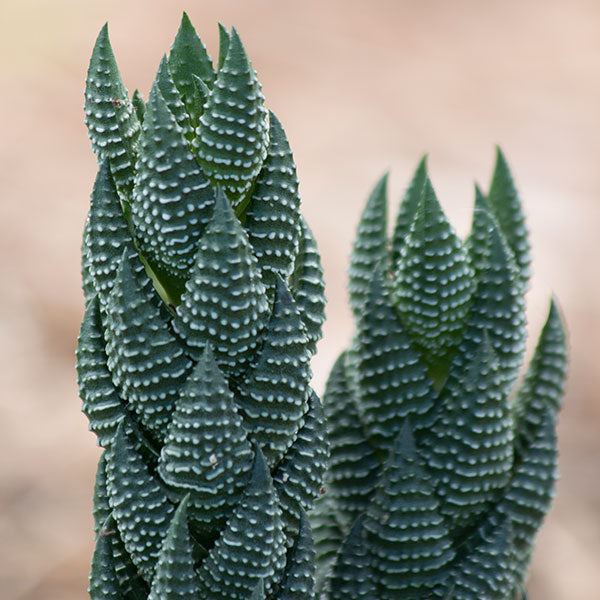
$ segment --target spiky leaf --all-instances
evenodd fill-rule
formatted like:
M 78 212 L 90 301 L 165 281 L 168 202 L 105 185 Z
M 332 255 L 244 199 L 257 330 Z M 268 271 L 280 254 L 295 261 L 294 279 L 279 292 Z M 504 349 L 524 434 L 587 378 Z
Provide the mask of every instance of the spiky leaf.
M 257 346 L 269 315 L 269 308 L 256 259 L 253 255 L 247 236 L 222 192 L 217 192 L 213 217 L 200 241 L 195 262 L 173 324 L 175 331 L 185 339 L 190 350 L 197 356 L 208 341 L 212 344 L 218 363 L 227 374 L 239 374 L 246 368 Z
M 186 139 L 191 140 L 193 137 L 193 130 L 187 108 L 180 93 L 175 84 L 169 67 L 169 63 L 166 55 L 163 55 L 155 79 L 155 85 L 160 91 L 165 103 L 181 130 Z
M 96 542 L 92 563 L 90 577 L 90 585 L 88 590 L 91 600 L 125 600 L 118 581 L 113 558 L 111 539 L 110 535 L 114 535 L 114 530 L 111 534 L 106 528 L 99 532 Z
M 267 117 L 260 85 L 236 30 L 233 27 L 224 64 L 219 69 L 206 109 L 201 118 L 196 147 L 201 166 L 214 185 L 222 187 L 236 209 L 243 211 L 248 194 L 265 158 L 268 142 L 268 128 Z
M 223 524 L 239 501 L 249 475 L 253 460 L 253 452 L 242 425 L 242 420 L 236 409 L 232 392 L 228 389 L 227 382 L 215 361 L 211 347 L 207 345 L 202 357 L 194 369 L 181 393 L 161 453 L 158 471 L 163 480 L 174 490 L 180 493 L 190 493 L 190 516 L 201 523 L 205 529 L 212 530 Z
M 368 200 L 359 223 L 350 258 L 348 289 L 350 294 L 350 305 L 353 311 L 355 318 L 359 319 L 370 290 L 370 282 L 376 269 L 380 268 L 384 269 L 388 266 L 382 263 L 388 258 L 387 235 L 387 184 L 388 174 L 386 173 L 377 183 Z
M 92 143 L 92 148 L 100 161 L 108 159 L 117 185 L 125 194 L 132 188 L 135 159 L 135 149 L 140 127 L 135 111 L 121 78 L 108 35 L 108 28 L 105 24 L 99 34 L 92 55 L 86 80 L 85 101 L 85 122 L 88 128 L 88 135 Z

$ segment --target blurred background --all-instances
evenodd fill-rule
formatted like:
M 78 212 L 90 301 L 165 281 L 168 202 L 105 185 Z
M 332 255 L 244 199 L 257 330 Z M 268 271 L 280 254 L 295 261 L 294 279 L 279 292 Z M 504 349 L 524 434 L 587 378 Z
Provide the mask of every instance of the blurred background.
M 352 327 L 345 288 L 347 258 L 360 212 L 373 183 L 390 168 L 391 214 L 421 155 L 428 152 L 431 176 L 442 205 L 461 235 L 469 229 L 474 180 L 488 188 L 496 142 L 502 146 L 511 165 L 527 212 L 533 247 L 534 284 L 527 297 L 532 342 L 542 326 L 551 293 L 556 295 L 568 324 L 571 348 L 568 390 L 559 428 L 561 477 L 554 506 L 539 537 L 531 573 L 531 600 L 587 600 L 600 597 L 600 291 L 598 235 L 600 218 L 600 4 L 595 0 L 452 1 L 344 0 L 285 2 L 250 0 L 167 2 L 156 0 L 1 0 L 0 5 L 0 282 L 0 596 L 5 600 L 68 600 L 84 598 L 92 546 L 91 496 L 98 450 L 81 412 L 75 381 L 74 352 L 83 306 L 79 274 L 80 237 L 96 167 L 83 122 L 83 88 L 89 58 L 98 29 L 108 20 L 112 42 L 126 86 L 147 94 L 162 55 L 170 46 L 185 8 L 214 58 L 217 53 L 217 21 L 237 27 L 260 78 L 268 104 L 284 124 L 296 158 L 306 216 L 319 242 L 327 277 L 328 313 L 325 336 L 313 365 L 317 392 L 322 392 L 329 368 L 350 337 Z

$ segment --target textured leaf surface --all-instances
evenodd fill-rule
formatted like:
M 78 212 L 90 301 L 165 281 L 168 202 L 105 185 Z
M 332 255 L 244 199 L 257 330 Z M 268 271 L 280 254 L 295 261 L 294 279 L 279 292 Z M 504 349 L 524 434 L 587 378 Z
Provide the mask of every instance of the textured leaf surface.
M 253 460 L 253 452 L 242 425 L 242 419 L 236 410 L 233 396 L 215 360 L 211 349 L 208 345 L 189 378 L 178 401 L 161 453 L 158 470 L 161 477 L 174 491 L 190 493 L 190 516 L 201 523 L 207 530 L 212 530 L 223 524 L 239 500 L 249 476 Z
M 339 357 L 331 370 L 323 399 L 323 403 L 330 443 L 329 469 L 326 474 L 326 482 L 329 496 L 335 500 L 335 510 L 350 524 L 367 509 L 372 493 L 376 486 L 380 468 L 380 463 L 364 432 L 354 397 L 348 382 L 346 361 L 347 357 L 345 351 Z
M 376 447 L 385 452 L 389 451 L 406 417 L 410 415 L 415 431 L 431 425 L 433 404 L 436 394 L 426 369 L 412 343 L 386 289 L 382 271 L 378 270 L 372 279 L 368 298 L 358 324 L 355 366 L 360 408 L 372 442 Z
M 82 410 L 89 420 L 89 429 L 98 436 L 98 444 L 104 447 L 108 446 L 114 437 L 119 424 L 127 415 L 126 409 L 113 382 L 107 363 L 107 357 L 105 349 L 105 341 L 100 310 L 100 301 L 96 295 L 86 310 L 82 324 L 78 342 L 77 355 L 77 366 L 79 391 L 82 399 Z
M 314 600 L 315 574 L 315 552 L 311 527 L 306 514 L 303 510 L 300 518 L 299 531 L 293 546 L 288 554 L 287 564 L 277 596 L 277 600 Z
M 108 366 L 128 405 L 157 439 L 162 439 L 180 390 L 191 368 L 191 362 L 184 354 L 182 346 L 170 332 L 158 308 L 151 299 L 154 294 L 151 282 L 144 274 L 134 270 L 136 266 L 129 257 L 124 257 L 108 302 L 108 325 L 106 334 L 109 342 L 107 346 Z
M 312 354 L 316 353 L 316 345 L 322 336 L 322 327 L 325 319 L 324 310 L 326 300 L 324 292 L 325 285 L 319 253 L 312 232 L 302 217 L 300 221 L 301 231 L 300 244 L 293 272 L 290 277 L 290 288 L 302 317 L 309 338 Z
M 530 273 L 530 247 L 525 219 L 519 196 L 514 184 L 513 179 L 505 158 L 501 150 L 497 147 L 496 163 L 488 195 L 489 203 L 512 252 L 514 256 L 518 272 L 517 281 L 521 292 L 527 290 Z
M 190 350 L 198 355 L 208 341 L 212 344 L 218 364 L 228 374 L 238 374 L 246 368 L 257 346 L 269 315 L 269 308 L 256 259 L 253 255 L 247 236 L 233 212 L 225 196 L 220 191 L 217 195 L 213 218 L 200 242 L 195 264 L 193 268 L 173 324 L 175 331 L 185 339 Z
M 151 582 L 156 562 L 174 511 L 157 479 L 152 475 L 141 457 L 135 450 L 133 443 L 121 425 L 118 430 L 107 461 L 107 476 L 110 505 L 126 550 L 146 581 Z
M 150 263 L 178 280 L 185 280 L 194 261 L 199 239 L 213 214 L 214 194 L 207 179 L 203 174 L 184 137 L 183 132 L 168 107 L 158 86 L 155 84 L 152 89 L 141 136 L 132 207 L 132 219 L 141 249 Z
M 94 186 L 86 231 L 86 243 L 89 254 L 89 272 L 92 279 L 94 288 L 97 292 L 101 301 L 105 302 L 112 286 L 125 248 L 134 251 L 133 243 L 113 178 L 111 174 L 108 161 L 104 160 L 100 166 Z
M 88 135 L 92 143 L 92 148 L 100 161 L 109 160 L 112 172 L 118 187 L 123 189 L 125 193 L 131 190 L 133 182 L 133 169 L 135 162 L 135 148 L 140 127 L 133 105 L 123 84 L 109 40 L 107 24 L 101 30 L 93 50 L 86 81 L 85 100 L 85 122 L 88 128 Z
M 473 274 L 465 249 L 447 219 L 440 206 L 428 179 L 424 185 L 418 208 L 407 239 L 401 250 L 394 277 L 394 297 L 410 336 L 423 350 L 425 360 L 435 367 L 437 362 L 446 358 L 455 345 L 466 319 L 473 290 Z
M 198 573 L 201 582 L 200 597 L 210 600 L 248 600 L 260 578 L 264 582 L 267 595 L 274 585 L 276 576 L 284 566 L 286 549 L 279 507 L 272 480 L 260 451 L 257 451 L 250 481 L 240 501 L 222 534 L 216 542 Z
M 300 315 L 285 283 L 278 276 L 271 319 L 265 328 L 264 343 L 256 362 L 246 374 L 243 383 L 238 387 L 236 399 L 244 417 L 244 424 L 251 440 L 260 447 L 267 463 L 271 468 L 281 459 L 294 440 L 308 407 L 309 384 L 312 374 L 309 363 L 311 356 Z
M 269 145 L 266 157 L 254 187 L 245 222 L 250 242 L 261 269 L 263 281 L 268 290 L 274 290 L 278 275 L 285 279 L 291 274 L 299 241 L 300 201 L 295 162 L 286 135 L 278 119 L 273 113 L 270 113 Z
M 182 500 L 171 521 L 159 555 L 150 593 L 148 600 L 198 600 L 198 583 L 194 567 L 192 548 L 187 522 L 187 497 Z
M 397 438 L 395 446 L 387 461 L 380 485 L 369 509 L 365 523 L 369 548 L 373 556 L 374 579 L 379 588 L 379 600 L 395 600 L 403 595 L 408 597 L 431 590 L 442 582 L 445 574 L 444 568 L 450 563 L 454 555 L 448 533 L 441 515 L 439 502 L 434 494 L 433 483 L 425 471 L 416 450 L 410 426 L 407 421 Z
M 122 593 L 118 580 L 113 559 L 110 534 L 105 531 L 101 531 L 97 538 L 91 567 L 89 592 L 91 600 L 124 600 L 125 596 Z
M 360 317 L 370 289 L 370 282 L 377 268 L 385 269 L 388 265 L 382 264 L 388 257 L 387 238 L 387 184 L 388 174 L 386 173 L 378 182 L 371 193 L 361 217 L 353 244 L 352 252 L 350 258 L 348 290 L 350 294 L 350 305 L 356 319 Z
M 268 126 L 264 100 L 256 74 L 249 61 L 237 32 L 232 29 L 226 57 L 218 72 L 206 109 L 201 118 L 196 148 L 201 165 L 204 171 L 215 186 L 220 185 L 236 208 L 243 204 L 258 173 L 265 158 L 268 142 Z

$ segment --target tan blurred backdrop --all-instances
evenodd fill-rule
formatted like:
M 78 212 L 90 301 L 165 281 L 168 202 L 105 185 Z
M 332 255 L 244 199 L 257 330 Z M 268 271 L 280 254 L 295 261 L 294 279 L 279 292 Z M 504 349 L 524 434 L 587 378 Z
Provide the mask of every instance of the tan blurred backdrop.
M 124 81 L 131 92 L 138 86 L 146 97 L 160 59 L 171 43 L 184 8 L 214 57 L 217 52 L 217 21 L 237 27 L 262 82 L 268 105 L 283 121 L 295 153 L 305 212 L 322 250 L 329 302 L 325 336 L 313 365 L 316 389 L 321 393 L 329 367 L 350 336 L 351 325 L 345 289 L 347 257 L 359 214 L 371 186 L 384 170 L 391 169 L 392 212 L 421 154 L 428 151 L 431 175 L 440 200 L 459 232 L 466 233 L 473 201 L 473 180 L 488 186 L 495 142 L 501 144 L 513 169 L 529 219 L 534 253 L 534 283 L 528 299 L 530 330 L 537 336 L 546 312 L 550 293 L 555 293 L 567 319 L 572 347 L 568 393 L 560 424 L 561 474 L 555 505 L 538 540 L 531 576 L 531 600 L 589 600 L 600 597 L 600 370 L 597 365 L 600 336 L 599 232 L 600 212 L 600 3 L 594 0 L 448 1 L 237 1 L 189 2 L 90 0 L 0 0 L 0 382 L 0 597 L 6 600 L 67 600 L 84 598 L 92 547 L 91 496 L 98 450 L 78 407 L 73 353 L 83 308 L 78 275 L 80 236 L 96 167 L 83 124 L 83 82 L 95 36 L 106 19 Z

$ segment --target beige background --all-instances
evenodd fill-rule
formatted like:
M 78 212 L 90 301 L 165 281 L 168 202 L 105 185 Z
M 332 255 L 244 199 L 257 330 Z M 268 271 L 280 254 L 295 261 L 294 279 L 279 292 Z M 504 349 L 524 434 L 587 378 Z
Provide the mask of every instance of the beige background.
M 9 600 L 69 600 L 84 597 L 92 546 L 91 496 L 97 449 L 78 404 L 73 353 L 82 311 L 78 264 L 80 235 L 96 168 L 83 123 L 83 85 L 92 45 L 103 22 L 109 20 L 113 45 L 128 89 L 140 88 L 146 95 L 163 52 L 170 46 L 184 7 L 215 57 L 218 20 L 238 28 L 263 84 L 268 103 L 286 127 L 296 158 L 306 214 L 319 242 L 327 275 L 329 306 L 325 336 L 314 364 L 316 390 L 322 391 L 327 372 L 352 331 L 345 291 L 347 257 L 359 214 L 371 186 L 385 169 L 391 169 L 392 211 L 421 154 L 428 151 L 432 179 L 442 203 L 460 233 L 468 229 L 474 179 L 488 187 L 495 143 L 501 143 L 513 168 L 529 219 L 534 252 L 534 287 L 528 298 L 531 330 L 537 335 L 545 315 L 549 293 L 555 293 L 568 321 L 572 348 L 568 394 L 559 429 L 562 473 L 555 506 L 539 539 L 531 577 L 531 600 L 589 600 L 600 597 L 600 369 L 597 364 L 600 336 L 600 290 L 598 236 L 600 217 L 600 3 L 594 0 L 448 1 L 237 1 L 189 2 L 90 0 L 0 1 L 0 371 L 0 597 Z

